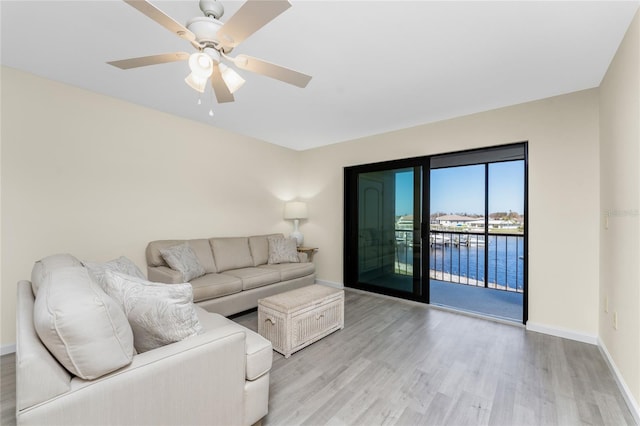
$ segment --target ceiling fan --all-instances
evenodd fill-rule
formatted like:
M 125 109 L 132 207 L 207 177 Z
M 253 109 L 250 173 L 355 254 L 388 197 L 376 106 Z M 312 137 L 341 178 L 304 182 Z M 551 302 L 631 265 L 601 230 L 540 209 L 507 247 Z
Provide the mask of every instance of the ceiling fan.
M 296 71 L 246 55 L 229 56 L 233 49 L 258 30 L 289 8 L 291 4 L 286 0 L 247 0 L 225 24 L 219 20 L 224 13 L 224 6 L 216 0 L 200 0 L 199 5 L 204 15 L 191 19 L 183 26 L 146 0 L 122 0 L 173 33 L 186 40 L 196 49 L 196 53 L 177 52 L 106 62 L 123 70 L 171 62 L 187 60 L 192 71 L 184 81 L 196 91 L 203 93 L 209 78 L 218 103 L 234 102 L 233 93 L 245 82 L 240 75 L 221 61 L 225 60 L 239 68 L 260 74 L 302 88 L 306 87 L 312 77 Z

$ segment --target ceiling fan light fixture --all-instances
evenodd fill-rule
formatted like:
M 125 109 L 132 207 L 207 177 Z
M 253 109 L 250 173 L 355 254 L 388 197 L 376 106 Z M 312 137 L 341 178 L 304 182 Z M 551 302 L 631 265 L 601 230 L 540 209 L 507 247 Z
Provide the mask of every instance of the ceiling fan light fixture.
M 201 93 L 204 93 L 207 83 L 208 77 L 203 78 L 199 76 L 192 72 L 185 79 L 186 84 L 195 90 Z
M 263 75 L 302 88 L 306 87 L 311 77 L 297 71 L 245 55 L 238 55 L 234 58 L 227 56 L 230 52 L 246 39 L 292 6 L 288 0 L 263 1 L 257 0 L 248 0 L 224 23 L 219 20 L 224 12 L 224 7 L 216 0 L 200 0 L 200 7 L 205 16 L 195 17 L 188 21 L 185 27 L 147 0 L 122 0 L 126 3 L 173 33 L 190 42 L 197 52 L 193 53 L 179 52 L 148 56 L 108 62 L 111 65 L 121 69 L 128 69 L 179 61 L 188 60 L 191 72 L 185 79 L 186 84 L 202 94 L 206 91 L 207 82 L 211 79 L 212 93 L 220 103 L 233 102 L 234 98 L 231 94 L 239 89 L 246 82 L 236 71 L 222 64 L 220 59 L 224 58 L 237 68 Z
M 244 85 L 245 81 L 236 71 L 230 68 L 224 64 L 220 63 L 219 66 L 222 78 L 227 86 L 229 90 L 232 94 Z
M 198 52 L 190 55 L 189 60 L 189 66 L 193 74 L 197 76 L 206 80 L 206 78 L 210 77 L 213 71 L 213 61 L 210 56 L 202 52 Z

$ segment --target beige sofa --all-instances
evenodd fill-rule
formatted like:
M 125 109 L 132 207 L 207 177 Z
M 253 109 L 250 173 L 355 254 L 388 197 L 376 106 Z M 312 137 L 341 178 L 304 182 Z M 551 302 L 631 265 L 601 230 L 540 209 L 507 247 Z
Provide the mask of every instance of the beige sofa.
M 201 328 L 198 333 L 179 341 L 140 353 L 135 353 L 131 342 L 127 343 L 129 317 L 113 308 L 113 300 L 99 287 L 77 259 L 69 255 L 54 255 L 37 262 L 31 281 L 19 281 L 17 295 L 16 416 L 18 425 L 214 425 L 252 425 L 267 414 L 272 348 L 271 343 L 256 333 L 220 315 L 208 312 L 188 302 L 189 309 L 195 310 Z M 62 354 L 53 347 L 42 326 L 50 324 L 50 331 L 64 333 Z M 96 314 L 106 313 L 107 321 L 95 321 Z M 113 336 L 110 326 L 123 319 L 117 329 Z M 83 375 L 100 376 L 93 378 L 78 377 Z M 112 344 L 117 341 L 114 355 Z M 82 371 L 74 375 L 75 368 Z
M 315 283 L 315 268 L 313 263 L 307 261 L 306 253 L 298 253 L 299 262 L 275 264 L 269 264 L 269 237 L 283 237 L 281 233 L 257 236 L 180 240 L 162 240 L 150 242 L 146 249 L 147 268 L 149 280 L 158 282 L 171 283 L 185 282 L 182 274 L 168 266 L 161 253 L 162 249 L 187 242 L 194 251 L 200 264 L 204 267 L 206 274 L 189 282 L 193 285 L 194 302 L 208 311 L 227 316 L 257 307 L 258 299 Z

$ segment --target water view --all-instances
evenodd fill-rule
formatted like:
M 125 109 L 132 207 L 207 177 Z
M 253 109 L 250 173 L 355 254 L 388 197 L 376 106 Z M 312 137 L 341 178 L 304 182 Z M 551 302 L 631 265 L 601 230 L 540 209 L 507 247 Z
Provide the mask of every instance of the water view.
M 488 245 L 483 235 L 442 232 L 432 232 L 430 236 L 429 258 L 430 264 L 430 278 L 457 283 L 478 286 L 484 286 L 485 274 L 485 249 L 488 255 L 487 264 L 487 287 L 504 290 L 522 292 L 524 287 L 524 237 L 517 235 L 488 235 Z M 411 244 L 407 244 L 403 241 L 398 241 L 397 252 L 397 273 L 412 275 L 413 249 Z

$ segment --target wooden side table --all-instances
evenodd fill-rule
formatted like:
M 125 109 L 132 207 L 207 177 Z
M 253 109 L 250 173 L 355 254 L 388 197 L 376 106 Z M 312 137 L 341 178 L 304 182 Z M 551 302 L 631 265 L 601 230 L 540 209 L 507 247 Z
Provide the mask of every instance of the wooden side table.
M 318 250 L 318 248 L 312 247 L 304 247 L 300 246 L 302 247 L 297 247 L 297 251 L 302 253 L 306 253 L 310 262 L 314 261 L 313 260 L 314 255 Z

